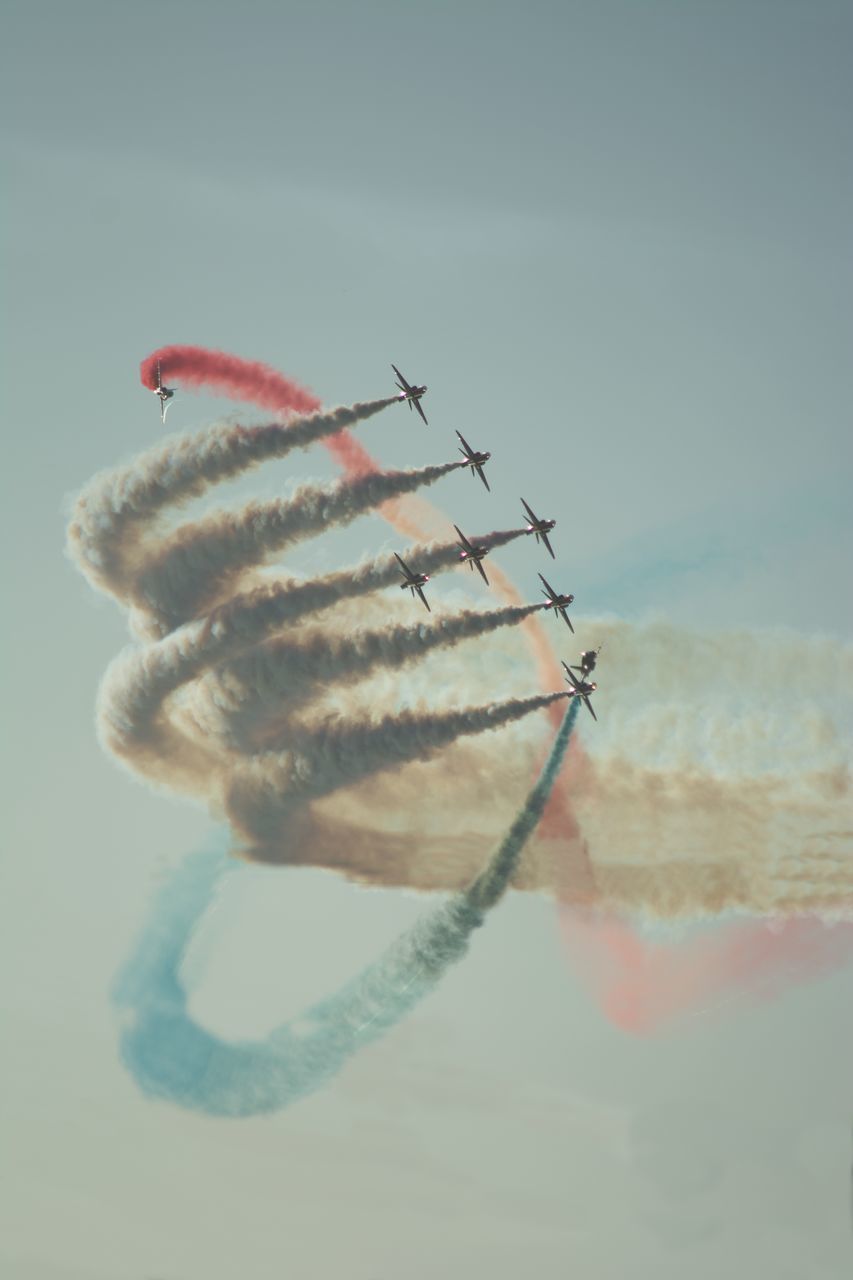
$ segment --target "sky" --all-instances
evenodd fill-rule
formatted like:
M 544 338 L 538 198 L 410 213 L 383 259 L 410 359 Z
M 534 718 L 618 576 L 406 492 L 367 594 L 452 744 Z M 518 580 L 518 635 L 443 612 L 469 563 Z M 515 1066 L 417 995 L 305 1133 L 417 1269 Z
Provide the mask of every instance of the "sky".
M 659 992 L 685 965 L 677 944 L 690 927 L 715 946 L 738 922 L 706 913 L 698 924 L 649 921 L 647 884 L 630 898 L 620 848 L 654 846 L 656 827 L 639 828 L 625 769 L 701 758 L 732 779 L 756 743 L 791 770 L 850 763 L 851 292 L 850 7 L 843 3 L 361 4 L 81 4 L 7 6 L 3 52 L 5 466 L 3 471 L 8 617 L 4 632 L 6 855 L 3 861 L 1 1001 L 7 1030 L 2 1089 L 8 1170 L 0 1259 L 21 1280 L 139 1277 L 395 1276 L 637 1276 L 839 1277 L 849 1275 L 853 968 L 849 961 L 815 976 L 807 946 L 790 948 L 762 984 L 745 974 L 678 1005 L 678 1016 L 627 1022 L 554 892 L 509 893 L 438 988 L 383 1039 L 366 1046 L 324 1088 L 276 1114 L 226 1121 L 145 1097 L 121 1061 L 113 985 L 163 888 L 188 855 L 222 836 L 204 804 L 148 787 L 100 748 L 94 722 L 99 681 L 128 638 L 126 616 L 85 582 L 63 551 L 74 498 L 93 476 L 162 441 L 156 402 L 139 384 L 139 361 L 165 343 L 191 342 L 270 362 L 333 406 L 390 394 L 390 361 L 428 386 L 428 428 L 394 405 L 358 431 L 385 468 L 425 466 L 455 455 L 454 427 L 491 453 L 491 494 L 460 474 L 429 493 L 448 518 L 482 529 L 517 523 L 519 494 L 558 520 L 556 574 L 575 595 L 579 646 L 611 634 L 599 668 L 598 721 L 577 731 L 609 787 L 582 810 L 636 933 L 658 948 Z M 182 972 L 194 1018 L 223 1039 L 260 1038 L 351 979 L 435 900 L 397 885 L 361 885 L 313 867 L 233 867 L 195 933 Z M 319 573 L 400 544 L 379 519 L 367 517 L 298 551 L 296 566 Z M 333 461 L 319 448 L 236 481 L 216 501 L 291 494 L 295 481 L 335 477 Z M 178 391 L 166 422 L 170 431 L 195 431 L 240 406 Z M 551 568 L 524 539 L 501 550 L 499 562 L 528 599 Z M 676 646 L 696 678 L 666 684 L 653 662 L 661 646 Z M 497 655 L 494 678 L 537 693 L 536 671 Z M 506 828 L 484 809 L 472 819 L 490 848 Z M 437 703 L 459 696 L 448 658 L 433 690 Z M 489 602 L 461 581 L 440 587 L 438 599 Z M 465 693 L 490 689 L 485 663 Z M 658 814 L 665 886 L 668 828 Z

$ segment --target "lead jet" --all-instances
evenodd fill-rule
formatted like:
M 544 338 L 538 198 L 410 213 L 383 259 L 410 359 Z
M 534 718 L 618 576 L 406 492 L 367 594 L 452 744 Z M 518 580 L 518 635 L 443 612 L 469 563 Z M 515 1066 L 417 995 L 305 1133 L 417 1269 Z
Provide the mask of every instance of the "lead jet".
M 547 535 L 556 526 L 556 519 L 540 519 L 536 517 L 532 510 L 522 497 L 521 501 L 527 517 L 530 522 L 526 530 L 527 534 L 534 533 L 538 542 L 541 538 L 552 558 L 556 558 Z
M 456 433 L 463 447 L 459 451 L 463 454 L 465 461 L 462 465 L 471 468 L 472 476 L 476 472 L 489 492 L 490 487 L 482 469 L 491 457 L 491 452 L 481 452 L 472 450 L 470 446 L 457 429 Z
M 489 548 L 482 544 L 476 546 L 472 545 L 459 528 L 460 527 L 453 525 L 459 535 L 460 561 L 468 563 L 472 570 L 476 567 L 486 584 L 489 585 L 487 577 L 481 562 L 489 552 Z
M 582 651 L 580 664 L 572 664 L 572 669 L 579 672 L 583 678 L 593 671 L 596 665 L 597 657 L 604 645 L 600 645 L 598 649 L 591 651 Z
M 594 682 L 589 682 L 583 679 L 579 679 L 573 675 L 571 669 L 566 663 L 562 662 L 566 672 L 566 681 L 570 686 L 570 690 L 566 696 L 570 698 L 577 696 L 582 698 L 593 719 L 598 720 L 590 701 L 590 695 L 596 690 L 597 686 Z
M 416 592 L 427 609 L 431 611 L 430 607 L 422 589 L 430 579 L 429 575 L 421 573 L 415 573 L 410 569 L 399 555 L 395 552 L 395 556 L 400 564 L 405 580 L 399 584 L 401 589 L 410 588 L 413 598 Z
M 543 593 L 549 598 L 543 608 L 548 609 L 553 608 L 556 614 L 561 615 L 569 628 L 573 633 L 573 627 L 566 611 L 567 607 L 573 603 L 574 598 L 573 594 L 560 594 L 555 591 L 540 572 L 538 575 L 545 589 Z
M 427 385 L 419 386 L 409 384 L 393 363 L 391 366 L 397 376 L 397 385 L 402 393 L 397 398 L 408 402 L 410 410 L 414 407 L 423 419 L 424 423 L 428 425 L 424 412 L 420 403 L 420 399 L 427 391 Z
M 175 390 L 162 385 L 160 360 L 157 360 L 157 384 L 153 391 L 160 399 L 161 422 L 165 422 L 165 416 L 168 406 L 168 401 L 175 395 Z

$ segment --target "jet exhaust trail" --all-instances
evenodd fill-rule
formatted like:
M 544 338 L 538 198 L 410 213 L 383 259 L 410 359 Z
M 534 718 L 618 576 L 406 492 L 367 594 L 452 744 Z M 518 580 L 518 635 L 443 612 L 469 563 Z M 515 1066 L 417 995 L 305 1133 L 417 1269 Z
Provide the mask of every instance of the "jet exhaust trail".
M 438 648 L 450 647 L 463 640 L 487 634 L 502 627 L 516 625 L 544 606 L 537 604 L 481 612 L 466 610 L 431 622 L 360 631 L 332 637 L 316 629 L 303 641 L 277 637 L 256 646 L 248 655 L 221 664 L 205 682 L 202 691 L 211 728 L 219 718 L 218 730 L 235 749 L 270 745 L 268 726 L 279 718 L 280 710 L 266 716 L 267 706 L 282 703 L 293 708 L 318 687 L 343 678 L 361 678 L 380 666 L 392 671 Z
M 563 917 L 567 924 L 567 940 L 571 930 L 575 939 L 582 936 L 586 950 L 581 968 L 594 963 L 600 971 L 615 974 L 611 981 L 616 983 L 603 998 L 603 1006 L 620 1025 L 630 1027 L 632 1017 L 639 1017 L 637 1002 L 654 1002 L 659 965 L 651 963 L 649 948 L 645 941 L 634 933 L 628 920 L 619 921 L 615 915 L 595 916 L 599 923 L 591 924 L 592 918 L 585 911 L 577 912 L 577 904 L 601 909 L 608 900 L 621 904 L 629 911 L 637 910 L 676 915 L 685 911 L 690 915 L 714 910 L 713 897 L 706 902 L 701 882 L 692 884 L 688 866 L 681 867 L 684 873 L 675 879 L 681 891 L 677 893 L 667 892 L 662 898 L 657 896 L 658 886 L 667 887 L 665 870 L 662 877 L 636 875 L 636 867 L 624 865 L 625 875 L 618 859 L 613 861 L 608 825 L 600 820 L 608 803 L 604 794 L 614 777 L 621 780 L 622 776 L 618 769 L 618 753 L 605 756 L 606 769 L 598 766 L 591 774 L 582 749 L 575 737 L 569 754 L 572 761 L 572 788 L 574 792 L 579 779 L 584 780 L 584 835 L 583 837 L 568 800 L 565 776 L 554 790 L 538 834 L 563 841 L 558 865 L 565 877 L 559 888 L 563 899 Z M 345 598 L 345 590 L 333 584 L 334 575 L 330 575 L 323 589 L 315 593 L 313 583 L 285 584 L 281 583 L 258 585 L 252 582 L 242 583 L 236 596 L 215 606 L 208 617 L 199 621 L 199 629 L 207 626 L 212 637 L 220 627 L 231 628 L 236 635 L 245 621 L 251 627 L 260 625 L 259 620 L 263 615 L 267 620 L 267 636 L 273 629 L 272 620 L 277 610 L 288 625 L 290 618 L 304 617 L 306 622 L 311 609 L 312 594 L 319 598 L 318 608 L 330 607 Z M 198 353 L 199 363 L 192 377 L 203 367 L 204 381 L 187 379 L 186 385 L 205 385 L 224 395 L 235 394 L 273 412 L 309 414 L 321 406 L 309 393 L 298 387 L 297 392 L 308 399 L 302 402 L 292 394 L 293 382 L 263 365 L 196 348 L 178 348 L 177 350 Z M 182 497 L 166 497 L 162 503 L 155 502 L 156 510 L 153 516 L 137 515 L 123 508 L 121 495 L 117 494 L 113 504 L 114 514 L 108 517 L 109 504 L 104 504 L 99 520 L 107 527 L 112 519 L 112 528 L 98 541 L 99 513 L 83 512 L 91 517 L 85 537 L 81 538 L 78 552 L 88 550 L 92 553 L 90 562 L 85 567 L 81 564 L 93 584 L 120 596 L 114 585 L 120 588 L 123 581 L 133 579 L 133 562 L 138 550 L 136 543 L 149 528 L 162 508 L 183 501 Z M 474 839 L 453 839 L 446 842 L 453 850 L 453 867 L 445 861 L 443 870 L 436 879 L 424 860 L 435 847 L 436 836 L 422 841 L 421 862 L 415 866 L 414 862 L 402 863 L 396 856 L 395 846 L 389 842 L 388 834 L 378 830 L 351 832 L 343 822 L 338 829 L 328 826 L 328 832 L 334 831 L 335 850 L 340 850 L 342 837 L 346 838 L 351 848 L 359 844 L 364 855 L 374 846 L 382 851 L 382 873 L 372 873 L 373 880 L 391 883 L 419 883 L 423 880 L 424 887 L 440 887 L 444 884 L 458 883 L 455 873 L 459 865 L 467 866 L 479 847 Z M 439 515 L 421 499 L 405 497 L 384 504 L 381 510 L 384 517 L 409 538 L 425 539 L 439 532 Z M 377 471 L 379 465 L 345 427 L 339 430 L 333 429 L 317 436 L 352 477 Z M 686 1005 L 692 1000 L 701 999 L 701 993 L 711 981 L 743 982 L 743 974 L 728 953 L 729 943 L 720 935 L 717 959 L 706 955 L 702 965 L 693 966 L 698 975 L 692 988 L 681 993 L 682 1002 Z M 648 770 L 646 785 L 660 792 L 661 783 L 668 779 L 676 785 L 667 787 L 667 797 L 675 797 L 670 823 L 661 830 L 662 853 L 674 830 L 677 838 L 680 827 L 671 828 L 678 816 L 677 808 L 690 793 L 690 787 L 681 783 L 688 781 L 692 767 L 688 762 L 684 774 L 673 773 L 674 764 L 667 765 L 667 773 Z M 537 617 L 532 616 L 522 622 L 521 626 L 536 655 L 540 678 L 544 680 L 546 688 L 554 686 L 554 680 L 560 678 L 546 630 Z M 807 910 L 818 901 L 817 886 L 804 886 L 811 891 L 803 893 L 798 882 L 802 876 L 792 872 L 787 893 L 774 900 L 774 912 L 788 900 L 797 904 L 796 910 Z M 821 869 L 820 876 L 827 884 L 823 901 L 830 914 L 849 901 L 849 885 L 845 888 L 838 880 L 838 870 Z M 144 611 L 144 606 L 135 611 L 132 621 L 141 634 L 148 636 L 164 635 L 172 625 L 168 620 L 157 620 Z M 834 780 L 829 772 L 818 785 L 829 789 L 825 793 L 832 809 L 845 807 L 843 773 L 839 773 Z M 802 925 L 802 933 L 796 934 L 802 943 L 797 954 L 805 955 L 808 949 L 802 940 L 811 928 L 811 951 L 821 950 L 823 929 L 820 921 L 801 919 L 796 924 Z M 499 567 L 490 563 L 489 577 L 504 600 L 518 600 L 514 589 Z M 628 977 L 636 989 L 631 997 L 633 1013 L 612 1013 L 612 1002 L 617 1001 Z M 488 769 L 508 784 L 510 776 L 505 759 L 495 751 L 489 755 Z M 590 841 L 586 836 L 590 820 L 594 818 L 592 842 L 597 854 L 603 855 L 605 875 L 602 881 L 599 869 L 592 864 L 586 852 Z M 750 938 L 758 948 L 761 941 L 758 934 L 764 926 L 744 924 L 738 936 L 745 949 Z M 220 693 L 218 686 L 219 672 L 208 668 L 201 662 L 206 674 L 201 677 L 200 687 L 209 686 L 214 692 L 212 696 L 216 699 Z M 644 793 L 634 786 L 622 789 L 623 797 L 615 806 L 617 815 L 621 806 L 627 811 L 633 796 Z M 112 573 L 113 549 L 116 545 L 126 550 L 126 563 L 119 572 Z M 341 414 L 367 408 L 371 413 L 397 401 L 395 396 L 368 406 L 354 406 L 352 410 L 334 411 Z M 349 865 L 345 859 L 338 861 L 337 852 L 326 865 L 334 865 L 350 874 L 360 875 L 359 867 Z M 674 1007 L 661 995 L 655 1018 L 662 1021 Z M 749 902 L 749 896 L 746 892 L 742 897 L 742 910 L 765 909 L 767 898 L 762 892 L 761 905 Z M 752 821 L 754 830 L 766 844 L 774 837 L 770 828 Z M 167 362 L 162 364 L 163 382 L 180 377 L 176 366 L 170 366 Z M 209 432 L 211 458 L 218 453 L 217 436 L 226 428 L 216 428 Z M 670 949 L 673 953 L 671 964 L 682 966 L 681 952 L 690 954 L 687 944 Z M 239 431 L 256 433 L 260 441 L 272 440 L 267 434 L 272 428 L 235 428 Z M 236 701 L 236 715 L 242 715 L 244 703 L 252 701 L 251 691 L 246 699 L 242 687 Z M 785 808 L 787 803 L 783 779 L 782 786 L 774 795 L 773 803 Z M 532 754 L 526 750 L 524 756 L 515 757 L 515 770 L 526 768 Z M 188 789 L 204 794 L 212 793 L 211 787 L 206 790 L 199 785 L 197 770 Z M 782 964 L 786 956 L 782 944 L 772 951 L 773 963 Z M 798 853 L 794 841 L 799 828 L 795 827 L 787 836 L 789 852 Z M 165 358 L 172 349 L 165 348 L 149 357 L 150 370 L 154 369 L 158 355 Z M 654 842 L 656 815 L 652 824 L 644 833 L 651 848 Z M 726 661 L 738 668 L 741 656 L 735 647 Z M 310 833 L 314 842 L 323 838 L 320 826 L 314 824 Z M 160 780 L 175 785 L 175 779 L 170 777 L 167 762 Z M 798 813 L 801 824 L 808 821 L 809 806 L 800 813 L 795 805 L 794 812 Z M 382 805 L 382 793 L 373 788 L 373 806 Z M 724 788 L 718 798 L 717 805 L 725 807 L 729 801 Z M 565 840 L 569 838 L 575 851 L 568 860 L 565 851 Z M 232 446 L 233 457 L 239 456 L 242 446 L 235 440 Z M 302 425 L 291 422 L 288 427 L 276 424 L 282 437 L 290 427 Z M 524 882 L 531 885 L 551 883 L 545 880 L 537 880 L 535 873 L 533 879 Z M 167 459 L 162 470 L 164 477 L 169 476 L 171 469 Z M 153 387 L 155 378 L 143 376 L 144 385 Z M 636 771 L 639 762 L 632 756 L 629 760 L 630 768 Z M 645 642 L 634 636 L 634 644 L 643 646 L 639 652 L 644 652 Z M 645 679 L 635 672 L 635 678 L 641 688 Z M 182 688 L 176 701 L 183 699 L 189 690 Z M 612 675 L 613 663 L 608 660 L 608 681 Z M 175 633 L 176 637 L 191 630 L 192 625 Z M 833 936 L 839 935 L 843 926 L 839 925 L 833 930 Z M 78 563 L 86 559 L 85 554 L 75 554 Z M 249 645 L 244 652 L 245 661 L 250 661 Z M 191 707 L 188 716 L 192 720 L 197 708 Z M 121 538 L 111 536 L 112 532 L 121 529 Z M 849 863 L 849 856 L 839 860 L 839 865 Z M 447 776 L 452 777 L 453 766 L 448 764 Z M 153 494 L 158 486 L 156 481 L 148 491 Z M 186 496 L 191 498 L 196 491 L 188 488 Z M 712 839 L 710 826 L 703 838 Z M 133 765 L 142 771 L 138 756 Z M 596 633 L 589 638 L 595 642 L 601 637 Z M 234 652 L 241 651 L 235 637 Z M 601 892 L 605 882 L 607 886 L 606 898 Z M 357 576 L 362 575 L 362 566 L 353 573 Z M 369 569 L 362 579 L 362 585 L 370 575 Z M 669 665 L 667 661 L 660 669 L 667 672 Z M 140 494 L 145 492 L 145 483 L 139 486 Z M 207 482 L 202 482 L 198 492 L 207 487 Z M 154 777 L 157 770 L 146 770 Z M 571 872 L 564 864 L 571 861 Z M 313 413 L 311 417 L 329 416 Z M 529 857 L 525 862 L 525 868 L 530 865 Z M 228 658 L 222 671 L 227 671 Z M 238 469 L 224 474 L 236 474 Z M 716 978 L 712 972 L 716 963 Z M 185 739 L 179 734 L 182 746 Z M 614 799 L 620 796 L 617 788 Z M 254 457 L 248 465 L 255 465 Z M 241 390 L 236 392 L 238 381 Z M 245 617 L 241 612 L 244 607 L 246 611 Z M 277 456 L 273 451 L 267 456 Z M 130 736 L 134 726 L 129 726 Z M 735 797 L 736 806 L 741 802 Z M 233 384 L 227 382 L 233 376 Z M 258 655 L 262 666 L 264 660 Z M 678 683 L 673 679 L 674 689 Z M 177 446 L 172 442 L 177 455 Z M 172 723 L 167 715 L 166 722 Z M 310 855 L 305 860 L 311 862 Z
M 395 401 L 387 399 L 337 409 L 281 423 L 254 426 L 219 424 L 186 437 L 173 437 L 136 458 L 131 465 L 96 476 L 76 504 L 68 532 L 69 547 L 79 567 L 95 587 L 121 597 L 122 583 L 139 553 L 139 542 L 163 510 L 203 495 L 212 485 L 238 476 L 268 460 L 279 459 L 370 418 Z
M 383 472 L 321 486 L 306 484 L 298 487 L 291 498 L 263 503 L 248 503 L 239 513 L 217 512 L 167 537 L 137 574 L 135 600 L 176 625 L 189 620 L 210 606 L 242 572 L 289 546 L 335 526 L 343 526 L 387 500 L 435 483 L 460 467 L 457 462 L 405 471 Z
M 157 366 L 159 361 L 163 383 L 173 380 L 197 390 L 204 388 L 239 401 L 249 401 L 265 409 L 282 412 L 311 413 L 320 408 L 321 403 L 316 395 L 262 362 L 245 360 L 227 353 L 190 345 L 175 344 L 158 349 L 140 363 L 140 376 L 143 386 L 152 391 L 157 387 Z
M 423 758 L 457 739 L 508 723 L 551 704 L 555 697 L 513 698 L 453 713 L 369 714 L 352 704 L 333 724 L 294 716 L 285 692 L 264 704 L 274 727 L 269 742 L 235 749 L 237 734 L 227 734 L 227 712 L 219 708 L 226 732 L 212 736 L 203 724 L 204 696 L 235 659 L 251 663 L 263 643 L 288 641 L 287 629 L 309 621 L 321 611 L 399 582 L 398 561 L 387 556 L 323 577 L 298 582 L 279 574 L 260 584 L 256 569 L 278 551 L 441 479 L 464 464 L 457 461 L 409 471 L 376 471 L 324 485 L 303 484 L 286 500 L 248 504 L 238 511 L 217 512 L 164 532 L 159 521 L 169 510 L 261 461 L 341 430 L 383 407 L 383 401 L 255 428 L 222 425 L 183 442 L 167 442 L 113 473 L 97 476 L 76 505 L 68 536 L 69 553 L 92 583 L 133 609 L 134 628 L 144 642 L 131 647 L 109 668 L 99 693 L 99 734 L 104 745 L 138 773 L 172 789 L 203 797 L 219 811 L 231 812 L 241 836 L 264 834 L 264 857 L 276 837 L 269 831 L 271 810 L 293 811 L 381 771 Z M 409 549 L 428 573 L 460 563 L 456 540 Z M 311 397 L 285 396 L 287 380 L 266 380 L 265 403 L 306 412 L 318 408 Z M 468 621 L 445 632 L 445 643 L 526 618 L 523 609 L 494 625 Z M 197 385 L 212 369 L 195 350 L 182 351 L 180 370 Z M 377 642 L 367 667 L 399 665 L 392 643 Z M 335 618 L 322 629 L 336 642 L 345 669 L 349 650 Z M 524 534 L 524 529 L 493 532 L 482 541 L 490 550 Z M 148 364 L 160 363 L 164 382 L 178 369 L 160 351 Z M 342 678 L 327 667 L 327 688 Z M 223 377 L 234 380 L 236 365 L 229 364 Z M 242 370 L 249 380 L 259 375 L 257 369 Z
M 180 971 L 191 938 L 230 860 L 221 853 L 199 853 L 186 860 L 157 895 L 139 941 L 113 986 L 113 1003 L 122 1016 L 120 1056 L 142 1092 L 149 1097 L 212 1116 L 242 1118 L 283 1109 L 328 1083 L 361 1048 L 377 1041 L 433 991 L 451 966 L 465 956 L 472 935 L 503 896 L 529 837 L 539 821 L 559 770 L 577 717 L 578 702 L 571 701 L 542 772 L 508 832 L 484 868 L 467 889 L 427 912 L 371 965 L 331 996 L 275 1029 L 264 1040 L 232 1044 L 209 1032 L 192 1019 Z

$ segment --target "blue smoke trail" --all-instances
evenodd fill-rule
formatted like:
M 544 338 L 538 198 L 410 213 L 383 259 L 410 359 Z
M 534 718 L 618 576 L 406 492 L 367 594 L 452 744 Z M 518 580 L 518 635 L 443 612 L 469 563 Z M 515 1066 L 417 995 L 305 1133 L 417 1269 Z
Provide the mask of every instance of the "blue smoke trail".
M 209 905 L 216 886 L 226 868 L 234 865 L 224 852 L 205 851 L 188 857 L 159 893 L 138 944 L 116 980 L 112 1002 L 127 1017 L 120 1039 L 121 1058 L 142 1091 L 148 1096 L 211 1115 L 241 1118 L 281 1109 L 325 1085 L 360 1048 L 382 1036 L 434 989 L 448 968 L 466 953 L 471 935 L 502 896 L 519 861 L 524 845 L 538 824 L 563 761 L 580 703 L 573 699 L 541 773 L 504 840 L 481 873 L 467 889 L 428 912 L 361 973 L 335 993 L 258 1041 L 229 1044 L 199 1026 L 190 1016 L 179 970 L 195 927 Z

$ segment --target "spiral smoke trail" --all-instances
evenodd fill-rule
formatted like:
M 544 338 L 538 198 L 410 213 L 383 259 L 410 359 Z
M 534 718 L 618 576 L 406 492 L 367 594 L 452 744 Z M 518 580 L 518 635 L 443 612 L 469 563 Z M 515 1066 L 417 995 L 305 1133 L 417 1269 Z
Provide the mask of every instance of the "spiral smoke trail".
M 851 687 L 849 647 L 815 637 L 750 633 L 699 636 L 674 627 L 632 625 L 605 619 L 584 621 L 587 646 L 607 639 L 607 716 L 598 726 L 591 760 L 573 738 L 569 760 L 514 884 L 559 889 L 566 941 L 610 1017 L 630 1030 L 666 1018 L 718 989 L 749 984 L 759 969 L 775 987 L 793 962 L 803 974 L 842 962 L 850 950 L 851 908 L 849 743 L 843 738 Z M 461 887 L 473 876 L 539 749 L 528 739 L 460 740 L 430 763 L 428 787 L 448 800 L 439 812 L 419 809 L 420 785 L 411 769 L 335 792 L 330 809 L 322 798 L 277 814 L 252 759 L 291 743 L 296 710 L 323 730 L 326 686 L 355 723 L 348 682 L 369 677 L 372 706 L 396 706 L 395 670 L 467 635 L 418 626 L 404 628 L 390 648 L 375 608 L 374 591 L 395 580 L 395 562 L 372 561 L 314 581 L 239 575 L 187 621 L 158 611 L 136 575 L 153 566 L 165 516 L 219 481 L 319 439 L 353 480 L 378 473 L 380 467 L 349 430 L 394 403 L 394 397 L 321 413 L 318 399 L 268 366 L 200 348 L 167 347 L 142 362 L 142 384 L 153 389 L 159 358 L 165 382 L 202 386 L 298 419 L 261 426 L 216 426 L 93 483 L 76 510 L 71 551 L 93 583 L 129 607 L 135 633 L 154 643 L 132 649 L 115 662 L 101 690 L 100 733 L 108 747 L 155 781 L 205 797 L 218 809 L 253 792 L 263 802 L 254 831 L 237 829 L 238 842 L 253 856 L 323 865 L 371 882 L 437 888 Z M 445 519 L 421 499 L 407 494 L 381 503 L 380 512 L 400 533 L 425 543 L 411 554 L 432 557 L 417 567 L 432 572 L 453 562 L 453 550 L 438 543 Z M 657 946 L 633 932 L 632 913 L 685 919 L 714 916 L 723 909 L 759 916 L 708 938 Z M 499 620 L 496 612 L 478 615 L 482 630 L 519 627 L 536 658 L 540 687 L 553 687 L 560 673 L 538 614 Z M 405 841 L 376 817 L 408 809 L 420 816 Z M 521 605 L 512 583 L 493 565 L 489 576 L 505 604 Z M 299 749 L 292 760 L 294 781 L 304 788 L 313 752 Z M 467 778 L 466 801 L 479 815 L 474 827 L 455 801 L 460 772 Z M 481 662 L 466 665 L 466 684 L 483 689 Z M 416 687 L 433 691 L 437 682 L 428 675 Z M 810 673 L 807 683 L 789 682 L 795 671 Z M 837 922 L 830 932 L 811 913 Z
M 167 514 L 222 480 L 366 420 L 394 401 L 388 399 L 250 428 L 230 423 L 161 445 L 114 472 L 98 475 L 77 501 L 67 538 L 70 554 L 91 583 L 131 609 L 134 628 L 141 639 L 110 666 L 99 694 L 99 731 L 103 744 L 133 769 L 153 781 L 204 798 L 230 818 L 243 852 L 265 860 L 278 861 L 295 832 L 304 840 L 306 809 L 312 802 L 389 769 L 428 758 L 458 740 L 515 721 L 562 698 L 557 693 L 438 711 L 372 707 L 367 715 L 351 706 L 350 685 L 367 671 L 398 669 L 430 650 L 523 622 L 535 607 L 463 612 L 454 618 L 434 618 L 418 627 L 348 628 L 334 617 L 334 607 L 399 582 L 398 563 L 388 555 L 319 578 L 297 581 L 282 574 L 260 583 L 258 568 L 283 549 L 441 479 L 460 467 L 458 461 L 408 471 L 372 472 L 327 484 L 298 486 L 289 498 L 206 514 L 175 528 L 164 524 Z M 459 562 L 455 539 L 409 550 L 420 571 L 433 572 Z M 215 699 L 219 733 L 210 732 L 212 689 L 242 681 L 240 700 Z M 345 682 L 335 715 L 316 714 L 310 693 L 327 694 Z M 490 551 L 523 534 L 521 530 L 494 531 L 480 539 Z M 291 674 L 301 651 L 314 667 L 313 683 Z M 321 611 L 333 612 L 321 635 L 299 636 Z
M 360 1048 L 379 1039 L 433 991 L 450 967 L 466 954 L 472 933 L 502 898 L 528 838 L 537 825 L 564 758 L 580 704 L 575 699 L 567 711 L 542 772 L 503 841 L 469 887 L 423 915 L 374 962 L 339 991 L 293 1018 L 259 1041 L 231 1044 L 205 1030 L 191 1017 L 180 969 L 193 935 L 229 862 L 221 852 L 206 852 L 187 858 L 157 895 L 142 934 L 114 987 L 112 1000 L 124 1018 L 120 1055 L 137 1084 L 147 1096 L 211 1115 L 242 1118 L 281 1109 L 328 1083 Z

